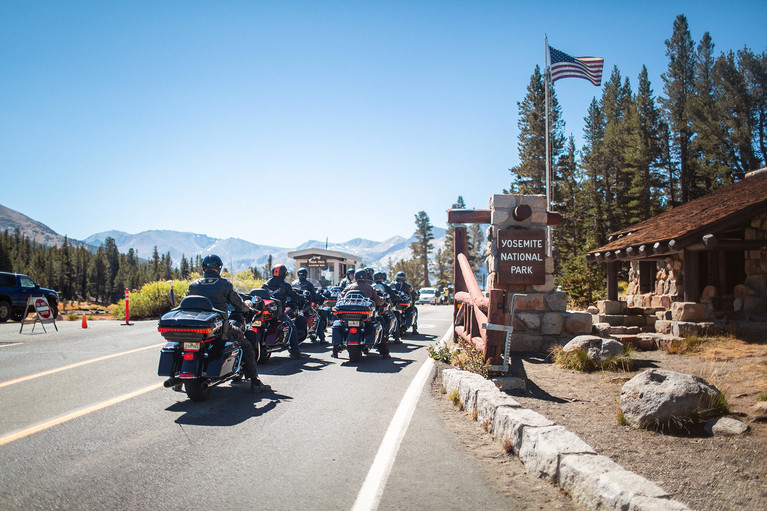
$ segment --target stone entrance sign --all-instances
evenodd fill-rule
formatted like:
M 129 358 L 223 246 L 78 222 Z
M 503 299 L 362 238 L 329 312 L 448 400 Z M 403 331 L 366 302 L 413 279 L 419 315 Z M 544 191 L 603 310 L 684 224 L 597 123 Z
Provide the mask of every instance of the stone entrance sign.
M 546 258 L 546 230 L 506 229 L 497 231 L 497 245 L 498 283 L 503 284 L 523 284 L 538 285 L 545 284 L 546 280 L 545 262 Z

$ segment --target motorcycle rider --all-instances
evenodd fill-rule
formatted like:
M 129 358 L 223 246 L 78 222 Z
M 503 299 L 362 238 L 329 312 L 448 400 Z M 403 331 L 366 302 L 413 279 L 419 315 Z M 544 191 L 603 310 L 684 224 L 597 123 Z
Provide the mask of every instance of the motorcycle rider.
M 338 285 L 343 289 L 345 288 L 349 285 L 354 282 L 354 276 L 355 270 L 352 268 L 350 268 L 346 270 L 346 276 L 340 281 Z
M 381 286 L 386 294 L 388 295 L 393 307 L 398 303 L 398 296 L 389 285 L 385 282 L 387 276 L 385 272 L 379 271 L 374 274 L 374 286 L 376 287 Z M 397 343 L 401 342 L 400 337 L 400 329 L 396 327 L 394 337 L 394 342 Z M 385 338 L 388 340 L 388 329 L 384 326 Z
M 209 254 L 202 261 L 203 277 L 193 282 L 189 286 L 187 295 L 197 295 L 207 297 L 215 309 L 222 311 L 227 311 L 227 304 L 231 304 L 236 310 L 246 314 L 252 314 L 252 308 L 242 300 L 238 293 L 234 291 L 233 286 L 227 279 L 221 277 L 220 274 L 223 263 L 220 257 L 214 254 Z M 271 390 L 270 386 L 263 384 L 258 377 L 254 348 L 246 338 L 243 332 L 226 321 L 224 328 L 224 338 L 236 341 L 242 349 L 244 362 L 245 376 L 251 379 L 251 392 L 262 392 Z
M 384 301 L 378 294 L 372 286 L 366 282 L 367 272 L 363 269 L 362 269 L 355 272 L 355 282 L 345 287 L 339 296 L 339 299 L 343 297 L 351 291 L 357 291 L 362 293 L 367 298 L 373 301 L 378 308 L 383 305 Z M 389 351 L 387 344 L 386 344 L 383 339 L 378 349 L 383 358 L 390 358 Z M 338 356 L 338 349 L 336 345 L 334 345 L 332 355 L 336 359 Z
M 308 280 L 308 269 L 302 266 L 297 272 L 298 278 L 291 284 L 294 289 L 298 288 L 302 291 L 309 291 L 309 299 L 318 305 L 322 304 L 326 300 L 316 289 L 312 282 Z M 318 310 L 319 322 L 317 334 L 321 342 L 325 342 L 325 335 L 326 321 L 321 313 Z
M 285 265 L 279 264 L 272 268 L 272 277 L 263 284 L 262 288 L 267 290 L 285 306 L 288 298 L 298 303 L 302 299 L 290 285 L 285 282 L 285 277 L 287 274 L 287 269 Z M 290 358 L 295 359 L 300 359 L 301 355 L 298 338 L 297 329 L 303 327 L 303 331 L 306 331 L 306 319 L 302 316 L 296 316 L 295 324 L 297 328 L 292 329 L 289 341 L 289 346 Z M 285 318 L 292 321 L 292 319 L 285 314 Z
M 415 303 L 417 297 L 417 293 L 413 287 L 405 281 L 406 276 L 404 271 L 399 271 L 395 276 L 395 281 L 392 287 L 396 291 L 405 291 L 410 297 L 410 305 L 404 312 L 405 317 L 406 315 L 413 314 L 412 334 L 417 335 L 418 334 L 417 329 L 418 312 Z

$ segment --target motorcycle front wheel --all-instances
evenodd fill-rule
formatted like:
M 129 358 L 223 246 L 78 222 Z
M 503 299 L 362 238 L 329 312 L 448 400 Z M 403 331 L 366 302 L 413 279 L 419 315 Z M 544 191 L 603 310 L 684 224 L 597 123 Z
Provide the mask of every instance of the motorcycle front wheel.
M 201 379 L 197 378 L 196 379 L 188 380 L 184 382 L 184 388 L 188 398 L 195 402 L 205 401 L 208 397 L 210 388 L 206 387 L 203 387 Z

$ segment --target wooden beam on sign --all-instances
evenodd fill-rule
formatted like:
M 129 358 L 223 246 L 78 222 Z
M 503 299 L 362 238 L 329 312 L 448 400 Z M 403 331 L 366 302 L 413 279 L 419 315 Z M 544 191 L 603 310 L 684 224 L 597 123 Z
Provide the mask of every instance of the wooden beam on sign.
M 448 223 L 462 223 L 485 224 L 491 223 L 491 210 L 461 209 L 450 209 L 448 212 Z
M 562 215 L 558 212 L 548 211 L 547 214 L 546 226 L 558 226 L 562 224 L 563 220 Z

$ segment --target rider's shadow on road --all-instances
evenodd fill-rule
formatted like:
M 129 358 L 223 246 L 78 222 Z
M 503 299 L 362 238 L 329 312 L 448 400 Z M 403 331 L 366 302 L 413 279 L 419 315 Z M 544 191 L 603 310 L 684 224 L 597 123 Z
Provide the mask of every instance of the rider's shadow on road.
M 180 401 L 166 408 L 169 412 L 181 412 L 185 413 L 174 421 L 180 425 L 215 426 L 230 426 L 240 424 L 254 417 L 258 417 L 275 409 L 277 405 L 283 401 L 292 400 L 292 397 L 271 391 L 260 394 L 249 394 L 249 384 L 232 387 L 213 388 L 207 401 L 196 403 L 190 400 Z M 253 406 L 247 406 L 248 401 Z
M 258 370 L 259 374 L 274 375 L 288 375 L 295 374 L 307 371 L 319 371 L 333 362 L 310 356 L 297 360 L 292 359 L 286 356 L 274 356 L 274 354 L 267 364 L 258 364 Z

